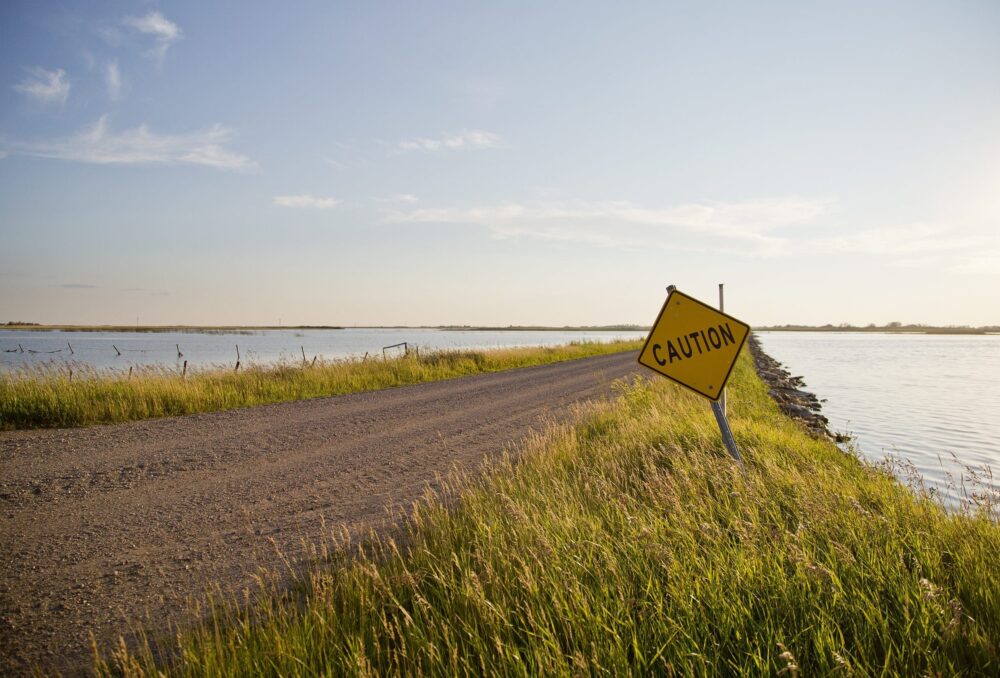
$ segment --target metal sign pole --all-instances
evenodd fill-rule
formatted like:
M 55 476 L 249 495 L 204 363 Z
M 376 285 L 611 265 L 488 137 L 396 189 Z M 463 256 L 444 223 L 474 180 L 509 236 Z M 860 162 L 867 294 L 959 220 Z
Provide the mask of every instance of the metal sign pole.
M 718 401 L 712 401 L 713 412 L 717 420 L 724 443 L 731 456 L 733 456 L 742 467 L 743 463 L 734 438 L 730 429 L 727 416 L 727 395 L 726 390 L 724 387 Z M 720 312 L 724 312 L 724 283 L 719 283 L 719 308 Z
M 711 401 L 711 405 L 724 443 L 729 453 L 742 467 L 743 463 L 725 413 L 722 404 L 718 401 Z
M 722 389 L 721 396 L 718 400 L 710 400 L 711 406 L 719 428 L 725 446 L 730 455 L 740 464 L 741 468 L 745 468 L 733 435 L 730 428 L 726 414 L 725 395 L 725 389 Z M 723 311 L 724 300 L 723 295 L 723 284 L 719 283 L 720 307 L 720 312 Z M 669 296 L 677 289 L 674 285 L 669 285 L 666 289 Z
M 727 400 L 726 389 L 723 387 L 720 398 L 721 409 L 724 416 L 727 414 Z M 724 312 L 724 284 L 719 282 L 719 308 L 720 312 Z

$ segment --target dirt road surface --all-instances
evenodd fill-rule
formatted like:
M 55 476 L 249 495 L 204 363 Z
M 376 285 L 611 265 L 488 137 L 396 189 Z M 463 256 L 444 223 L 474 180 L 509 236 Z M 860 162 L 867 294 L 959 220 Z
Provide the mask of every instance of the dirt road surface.
M 280 568 L 275 546 L 293 558 L 302 554 L 302 542 L 318 543 L 326 533 L 344 528 L 360 535 L 385 524 L 388 507 L 406 508 L 440 477 L 457 466 L 470 469 L 553 420 L 565 420 L 575 402 L 609 396 L 613 380 L 638 373 L 635 353 L 630 352 L 402 388 L 208 414 L 81 429 L 9 432 L 0 434 L 0 675 L 22 674 L 35 665 L 47 673 L 81 674 L 91 667 L 90 632 L 104 647 L 136 625 L 156 630 L 184 618 L 190 599 L 199 599 L 211 583 L 236 593 L 250 584 L 259 567 Z

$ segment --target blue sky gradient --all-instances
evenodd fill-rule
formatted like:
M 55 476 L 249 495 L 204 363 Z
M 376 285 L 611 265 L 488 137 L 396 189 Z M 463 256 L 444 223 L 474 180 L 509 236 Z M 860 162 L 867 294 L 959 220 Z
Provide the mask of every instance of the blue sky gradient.
M 719 281 L 727 283 L 727 310 L 753 324 L 906 322 L 1000 324 L 1000 4 L 964 2 L 712 3 L 307 3 L 185 2 L 3 3 L 0 14 L 0 322 L 208 324 L 597 324 L 652 322 L 669 284 L 711 301 Z

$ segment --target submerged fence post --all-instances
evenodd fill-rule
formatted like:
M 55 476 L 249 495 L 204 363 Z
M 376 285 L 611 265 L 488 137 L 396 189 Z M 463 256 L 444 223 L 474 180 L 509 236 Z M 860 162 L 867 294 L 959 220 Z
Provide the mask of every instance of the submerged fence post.
M 116 352 L 117 356 L 115 357 L 120 357 L 121 353 L 113 343 L 113 347 Z
M 391 348 L 404 347 L 404 357 L 408 355 L 409 351 L 407 342 L 402 342 L 388 346 L 382 348 L 383 354 L 383 359 L 387 361 L 387 356 L 386 351 Z
M 234 373 L 239 371 L 240 366 L 240 354 L 238 344 L 236 344 L 237 361 L 235 366 Z

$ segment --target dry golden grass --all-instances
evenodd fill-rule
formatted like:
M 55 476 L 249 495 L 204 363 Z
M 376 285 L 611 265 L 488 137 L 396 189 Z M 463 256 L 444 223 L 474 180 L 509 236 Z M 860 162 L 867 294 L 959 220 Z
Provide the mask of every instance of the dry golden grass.
M 50 364 L 0 375 L 0 429 L 83 426 L 206 412 L 379 389 L 638 349 L 639 341 L 603 343 L 583 342 L 563 346 L 470 351 L 441 351 L 387 360 L 349 360 L 257 366 L 238 371 L 220 367 L 187 372 L 185 376 L 170 368 L 141 368 L 131 375 L 93 371 L 78 367 L 71 373 L 65 366 Z

